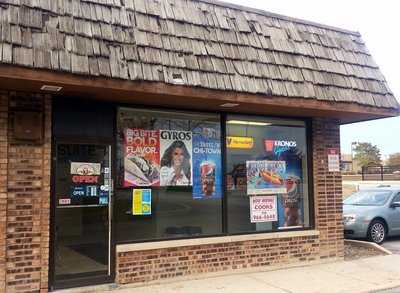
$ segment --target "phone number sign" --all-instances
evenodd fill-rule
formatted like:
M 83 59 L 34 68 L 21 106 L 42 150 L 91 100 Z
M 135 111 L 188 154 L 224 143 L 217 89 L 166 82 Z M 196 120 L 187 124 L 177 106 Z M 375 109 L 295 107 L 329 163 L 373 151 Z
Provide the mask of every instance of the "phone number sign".
M 278 220 L 277 211 L 277 196 L 250 196 L 250 211 L 251 223 L 270 222 Z

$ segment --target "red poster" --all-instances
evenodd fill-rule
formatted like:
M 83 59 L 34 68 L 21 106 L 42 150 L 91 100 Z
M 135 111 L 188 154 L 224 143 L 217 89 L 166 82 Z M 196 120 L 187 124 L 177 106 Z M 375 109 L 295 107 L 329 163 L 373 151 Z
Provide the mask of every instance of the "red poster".
M 160 147 L 159 130 L 129 129 L 125 129 L 124 134 L 124 187 L 137 186 L 160 186 Z

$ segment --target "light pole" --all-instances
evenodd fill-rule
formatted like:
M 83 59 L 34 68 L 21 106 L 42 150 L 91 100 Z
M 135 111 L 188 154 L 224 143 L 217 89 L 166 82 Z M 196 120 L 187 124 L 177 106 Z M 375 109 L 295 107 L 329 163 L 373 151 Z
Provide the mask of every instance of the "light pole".
M 351 164 L 352 168 L 352 172 L 354 172 L 354 163 L 353 152 L 356 146 L 357 146 L 357 142 L 352 142 L 351 145 L 351 152 L 352 166 Z

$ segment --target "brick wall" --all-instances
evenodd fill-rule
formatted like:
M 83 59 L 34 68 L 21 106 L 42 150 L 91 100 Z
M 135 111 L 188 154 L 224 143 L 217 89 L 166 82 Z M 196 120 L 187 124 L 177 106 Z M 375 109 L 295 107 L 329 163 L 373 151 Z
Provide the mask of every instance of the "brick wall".
M 35 94 L 11 93 L 1 92 L 0 97 L 1 104 L 0 141 L 1 162 L 0 199 L 0 228 L 2 232 L 0 239 L 0 261 L 3 265 L 0 270 L 1 286 L 3 292 L 46 292 L 48 285 L 48 266 L 50 194 L 50 161 L 51 139 L 51 101 L 49 97 Z M 17 141 L 13 135 L 13 125 L 14 111 L 38 111 L 44 113 L 45 130 L 43 143 L 33 143 Z
M 264 266 L 290 264 L 318 260 L 319 252 L 319 240 L 317 235 L 311 236 L 293 237 L 273 239 L 216 244 L 151 250 L 130 252 L 120 252 L 117 256 L 117 273 L 116 282 L 121 284 L 132 283 L 138 283 L 154 281 L 199 274 L 230 270 L 255 268 Z
M 328 148 L 336 148 L 340 150 L 340 129 L 339 122 L 335 120 L 321 119 L 314 119 L 312 127 L 313 154 L 314 187 L 315 219 L 316 229 L 320 231 L 321 258 L 335 258 L 339 259 L 343 258 L 344 252 L 344 244 L 343 235 L 344 231 L 342 220 L 342 180 L 340 172 L 328 172 L 327 151 Z
M 292 263 L 305 262 L 313 260 L 331 260 L 343 258 L 344 249 L 342 217 L 342 201 L 341 176 L 339 172 L 334 173 L 328 172 L 327 159 L 327 148 L 340 148 L 340 139 L 339 122 L 335 120 L 321 119 L 314 119 L 312 123 L 314 192 L 315 222 L 316 229 L 320 232 L 319 236 L 284 238 L 269 240 L 252 241 L 200 246 L 192 246 L 181 248 L 171 248 L 142 251 L 123 252 L 117 253 L 117 283 L 141 283 L 197 274 L 273 265 L 283 265 Z
M 6 266 L 6 244 L 7 202 L 7 175 L 8 165 L 7 167 L 8 160 L 7 155 L 8 151 L 8 139 L 7 135 L 8 123 L 8 95 L 0 92 L 0 292 L 5 292 Z

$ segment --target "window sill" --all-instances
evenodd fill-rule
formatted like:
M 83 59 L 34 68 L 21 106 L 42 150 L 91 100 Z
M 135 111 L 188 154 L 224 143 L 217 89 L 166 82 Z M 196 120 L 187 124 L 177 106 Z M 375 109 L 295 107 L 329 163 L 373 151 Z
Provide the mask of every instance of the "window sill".
M 303 231 L 293 231 L 281 232 L 265 233 L 255 234 L 239 235 L 203 238 L 188 239 L 178 240 L 174 240 L 151 242 L 129 244 L 125 244 L 117 245 L 116 248 L 117 253 L 140 251 L 149 250 L 172 248 L 201 245 L 218 244 L 248 241 L 264 240 L 273 239 L 286 238 L 297 237 L 318 236 L 320 231 L 314 230 L 305 230 Z

